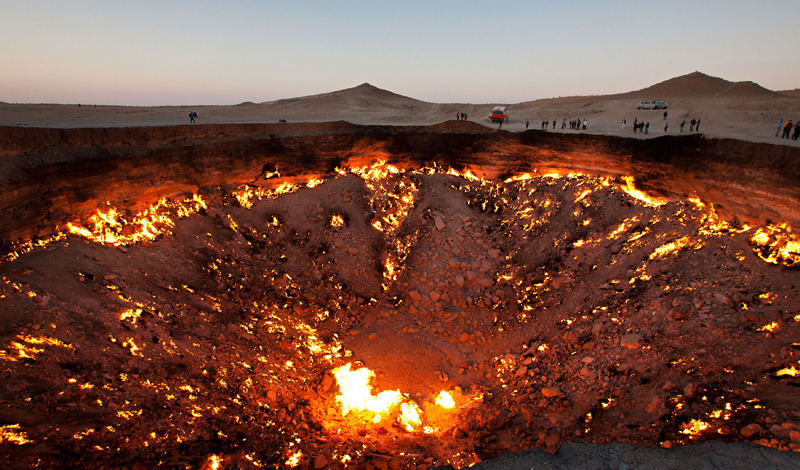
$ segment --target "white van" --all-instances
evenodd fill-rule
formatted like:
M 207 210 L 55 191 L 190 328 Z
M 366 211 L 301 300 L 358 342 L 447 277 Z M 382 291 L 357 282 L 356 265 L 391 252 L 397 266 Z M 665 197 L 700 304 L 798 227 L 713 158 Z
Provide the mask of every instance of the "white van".
M 640 101 L 635 108 L 640 109 L 667 109 L 669 104 L 665 101 Z

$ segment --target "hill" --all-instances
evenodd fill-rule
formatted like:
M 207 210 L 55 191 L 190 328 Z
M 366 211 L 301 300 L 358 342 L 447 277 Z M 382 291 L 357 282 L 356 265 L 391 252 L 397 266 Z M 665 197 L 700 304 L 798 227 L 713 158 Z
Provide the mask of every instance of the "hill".
M 621 99 L 633 98 L 640 99 L 676 99 L 696 98 L 741 97 L 774 98 L 780 96 L 776 92 L 766 89 L 751 81 L 733 82 L 717 77 L 713 77 L 700 72 L 694 72 L 689 74 L 670 79 L 640 90 L 610 96 Z

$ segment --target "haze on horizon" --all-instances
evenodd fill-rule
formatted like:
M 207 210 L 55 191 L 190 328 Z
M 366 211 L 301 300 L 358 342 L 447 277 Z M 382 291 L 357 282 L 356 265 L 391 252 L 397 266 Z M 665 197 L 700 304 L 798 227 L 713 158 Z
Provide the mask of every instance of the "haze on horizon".
M 616 1 L 591 3 L 576 1 L 413 1 L 285 2 L 246 0 L 235 2 L 152 0 L 128 2 L 42 0 L 33 2 L 0 0 L 0 57 L 4 67 L 0 79 L 0 101 L 23 103 L 73 103 L 135 105 L 225 105 L 249 101 L 258 102 L 330 92 L 366 83 L 420 100 L 442 103 L 512 103 L 559 96 L 620 93 L 635 90 L 696 70 L 732 81 L 754 81 L 773 91 L 800 87 L 800 67 L 795 50 L 798 38 L 796 1 L 784 0 L 761 2 L 723 0 L 658 2 Z

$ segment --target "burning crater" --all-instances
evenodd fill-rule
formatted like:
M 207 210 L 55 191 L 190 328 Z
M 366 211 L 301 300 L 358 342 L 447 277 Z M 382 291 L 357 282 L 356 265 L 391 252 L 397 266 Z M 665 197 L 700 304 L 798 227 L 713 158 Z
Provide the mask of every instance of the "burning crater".
M 784 451 L 800 450 L 798 262 L 800 246 L 792 229 L 797 206 L 791 171 L 769 175 L 775 148 L 757 147 L 752 165 L 710 158 L 684 167 L 679 152 L 734 144 L 669 138 L 656 144 L 595 137 L 564 140 L 535 133 L 514 136 L 462 126 L 436 129 L 365 128 L 341 124 L 284 128 L 255 126 L 99 131 L 4 130 L 17 145 L 7 152 L 4 238 L 9 247 L 0 270 L 0 340 L 3 464 L 8 467 L 173 468 L 424 468 L 450 464 L 458 469 L 506 452 L 538 447 L 554 453 L 563 442 L 626 443 L 669 448 L 708 441 L 750 441 Z M 748 194 L 723 190 L 735 186 Z

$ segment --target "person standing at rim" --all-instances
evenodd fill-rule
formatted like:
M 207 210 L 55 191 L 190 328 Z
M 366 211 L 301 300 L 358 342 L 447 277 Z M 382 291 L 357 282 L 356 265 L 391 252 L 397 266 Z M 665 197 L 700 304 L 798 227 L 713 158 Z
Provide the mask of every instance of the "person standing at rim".
M 684 131 L 684 127 L 686 123 L 686 122 L 685 118 L 681 123 L 680 126 L 680 132 L 682 132 Z
M 668 114 L 668 113 L 669 112 L 665 111 L 664 110 L 663 117 L 666 122 Z
M 587 129 L 588 121 L 589 120 L 585 119 L 583 121 L 583 130 L 586 130 Z
M 626 119 L 623 119 L 621 123 L 621 129 L 624 130 L 626 125 Z
M 783 138 L 789 139 L 790 132 L 793 126 L 793 123 L 791 119 L 790 119 L 784 128 L 784 131 L 782 137 Z
M 665 133 L 668 132 L 669 124 L 668 122 L 665 122 Z
M 635 118 L 633 125 L 633 129 L 635 135 L 636 134 L 638 129 L 638 118 Z
M 527 119 L 525 123 L 526 129 L 530 128 L 529 127 L 529 122 Z
M 694 130 L 696 123 L 696 119 L 692 119 L 690 122 L 690 132 L 694 132 Z
M 701 120 L 702 119 L 698 118 L 695 129 L 696 132 L 699 132 L 699 129 Z
M 778 137 L 779 137 L 780 134 L 783 127 L 783 119 L 782 117 L 779 121 L 778 125 L 778 129 L 775 136 Z
M 556 121 L 555 118 L 552 122 L 553 128 L 554 131 L 556 128 Z

